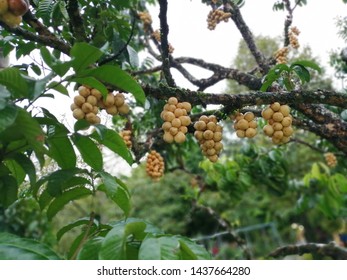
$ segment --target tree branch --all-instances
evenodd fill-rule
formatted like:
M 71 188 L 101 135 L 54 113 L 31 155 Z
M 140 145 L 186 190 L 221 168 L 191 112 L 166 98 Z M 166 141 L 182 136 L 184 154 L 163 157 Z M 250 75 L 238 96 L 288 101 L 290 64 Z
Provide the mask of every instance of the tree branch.
M 338 246 L 333 242 L 327 244 L 323 244 L 311 243 L 300 245 L 290 245 L 281 247 L 270 253 L 269 256 L 275 258 L 282 257 L 290 255 L 301 255 L 309 253 L 318 255 L 321 257 L 329 257 L 335 260 L 347 260 L 347 250 L 343 248 Z
M 160 20 L 161 32 L 160 31 L 161 39 L 161 47 L 162 57 L 163 71 L 165 79 L 169 86 L 174 87 L 175 87 L 175 82 L 171 74 L 170 69 L 170 65 L 169 48 L 168 39 L 169 27 L 167 21 L 167 7 L 168 5 L 167 0 L 159 0 L 160 10 L 159 16 Z
M 88 40 L 84 26 L 82 17 L 79 10 L 79 5 L 77 0 L 65 0 L 66 4 L 66 8 L 70 19 L 70 29 L 75 38 L 77 42 L 87 42 L 90 40 Z

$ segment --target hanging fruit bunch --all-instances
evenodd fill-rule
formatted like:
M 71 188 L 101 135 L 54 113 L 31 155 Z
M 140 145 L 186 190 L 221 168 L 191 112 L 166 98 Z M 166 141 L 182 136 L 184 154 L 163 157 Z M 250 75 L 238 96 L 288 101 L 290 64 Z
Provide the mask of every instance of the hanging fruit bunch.
M 165 168 L 165 165 L 163 157 L 156 151 L 155 150 L 151 150 L 147 157 L 146 164 L 146 171 L 149 176 L 154 179 L 158 179 L 163 176 Z
M 324 154 L 325 160 L 327 164 L 329 167 L 334 168 L 337 164 L 337 159 L 335 155 L 334 154 L 334 153 L 329 152 Z
M 121 130 L 120 135 L 123 139 L 127 147 L 130 148 L 132 147 L 132 143 L 131 138 L 132 133 L 131 130 L 126 130 L 126 129 L 122 131 Z
M 101 120 L 98 114 L 100 109 L 105 109 L 108 114 L 113 115 L 121 114 L 126 115 L 129 111 L 129 106 L 126 104 L 124 95 L 121 93 L 117 93 L 109 92 L 106 98 L 104 100 L 100 91 L 94 88 L 91 88 L 85 85 L 83 85 L 78 88 L 78 95 L 74 97 L 74 101 L 71 105 L 71 109 L 73 113 L 73 117 L 78 120 L 83 119 L 87 120 L 91 124 L 99 124 Z
M 174 142 L 179 143 L 183 143 L 186 139 L 186 134 L 188 131 L 188 127 L 191 123 L 191 120 L 188 114 L 191 110 L 191 104 L 188 102 L 178 102 L 177 97 L 170 97 L 164 107 L 161 113 L 161 117 L 164 122 L 162 128 L 164 131 L 163 140 L 168 143 L 172 143 Z
M 249 138 L 253 138 L 257 133 L 256 129 L 257 127 L 257 123 L 255 119 L 254 113 L 250 112 L 246 112 L 245 114 L 239 113 L 236 115 L 235 119 L 234 128 L 236 131 L 236 135 L 240 138 L 245 138 L 245 137 Z
M 195 131 L 194 136 L 198 141 L 203 154 L 212 162 L 216 162 L 223 147 L 223 144 L 221 143 L 222 137 L 222 127 L 217 122 L 217 118 L 213 115 L 208 116 L 202 115 L 199 119 L 194 125 Z
M 29 9 L 29 2 L 26 0 L 0 0 L 0 21 L 4 22 L 8 26 L 13 28 L 19 26 L 19 25 L 22 21 L 22 17 Z
M 292 122 L 293 118 L 290 114 L 290 107 L 287 105 L 282 105 L 276 102 L 265 108 L 262 112 L 262 117 L 268 122 L 263 128 L 264 133 L 268 136 L 272 138 L 272 142 L 275 144 L 283 144 L 289 142 L 290 138 L 293 133 Z

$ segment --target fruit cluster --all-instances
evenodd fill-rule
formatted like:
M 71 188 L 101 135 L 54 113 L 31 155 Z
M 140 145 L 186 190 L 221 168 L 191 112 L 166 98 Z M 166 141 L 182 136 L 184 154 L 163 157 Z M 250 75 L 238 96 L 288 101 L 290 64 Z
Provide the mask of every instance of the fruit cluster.
M 263 128 L 263 130 L 266 135 L 272 138 L 272 142 L 275 144 L 283 144 L 289 142 L 290 137 L 293 133 L 292 122 L 292 117 L 290 114 L 290 107 L 287 105 L 281 105 L 277 101 L 266 108 L 262 112 L 262 117 L 269 122 Z
M 280 49 L 275 52 L 275 57 L 277 65 L 278 64 L 286 64 L 288 60 L 289 47 L 288 49 L 288 47 L 284 47 Z
M 183 143 L 186 138 L 186 134 L 188 131 L 188 127 L 191 123 L 191 120 L 188 114 L 191 110 L 191 104 L 188 102 L 178 102 L 177 98 L 173 97 L 170 97 L 164 107 L 161 113 L 161 117 L 164 122 L 162 126 L 164 133 L 163 138 L 165 142 L 170 143 L 176 142 L 177 143 Z
M 237 114 L 235 118 L 234 128 L 236 131 L 236 135 L 240 138 L 245 138 L 243 137 L 252 138 L 257 134 L 256 127 L 257 129 L 257 123 L 254 118 L 255 118 L 254 114 L 251 112 L 246 112 L 245 114 L 239 113 Z
M 152 20 L 151 15 L 147 12 L 138 12 L 138 15 L 140 19 L 144 24 L 144 25 L 148 25 L 152 24 Z
M 218 9 L 216 9 L 210 11 L 207 18 L 208 28 L 210 30 L 214 30 L 216 27 L 221 21 L 228 22 L 230 17 L 231 17 L 231 13 L 227 13 L 222 10 Z
M 155 30 L 152 34 L 152 36 L 157 42 L 161 42 L 161 37 L 160 32 L 159 30 Z M 169 42 L 168 47 L 168 51 L 171 55 L 174 51 L 174 48 Z
M 131 130 L 124 130 L 120 132 L 120 135 L 123 139 L 127 147 L 130 148 L 132 147 L 131 134 L 132 134 Z
M 299 44 L 298 39 L 297 37 L 300 33 L 299 29 L 297 27 L 293 27 L 289 30 L 288 34 L 289 38 L 289 42 L 291 46 L 295 49 L 298 49 L 300 45 Z
M 325 160 L 328 166 L 333 168 L 334 167 L 337 165 L 337 159 L 335 155 L 333 153 L 329 152 L 324 154 Z
M 198 141 L 203 154 L 212 162 L 217 162 L 219 154 L 223 148 L 223 144 L 221 143 L 222 137 L 222 128 L 217 122 L 217 118 L 213 115 L 208 116 L 202 115 L 199 119 L 194 125 L 195 130 L 194 136 Z
M 13 28 L 18 26 L 22 21 L 22 17 L 29 9 L 29 2 L 26 0 L 0 0 L 0 21 L 4 22 L 8 26 Z
M 146 171 L 148 175 L 154 179 L 158 179 L 163 176 L 165 168 L 165 165 L 163 157 L 157 152 L 155 150 L 151 150 L 147 157 L 146 166 Z
M 107 96 L 105 100 L 103 100 L 101 92 L 96 89 L 83 85 L 78 88 L 78 95 L 74 97 L 74 102 L 70 107 L 73 113 L 73 117 L 78 120 L 82 119 L 86 119 L 90 124 L 99 124 L 101 120 L 98 115 L 99 109 L 105 109 L 108 114 L 115 115 L 119 113 L 122 114 L 127 114 L 129 111 L 129 106 L 125 103 L 125 99 L 123 93 L 118 93 L 115 95 L 110 92 Z

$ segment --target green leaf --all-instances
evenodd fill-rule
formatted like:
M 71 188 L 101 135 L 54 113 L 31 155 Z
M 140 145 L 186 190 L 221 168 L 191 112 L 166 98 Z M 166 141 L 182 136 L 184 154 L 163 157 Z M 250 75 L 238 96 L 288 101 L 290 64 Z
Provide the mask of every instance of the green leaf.
M 2 232 L 0 235 L 0 259 L 3 260 L 60 260 L 59 256 L 47 246 L 38 242 L 39 241 L 22 238 L 8 233 Z
M 7 175 L 0 177 L 0 195 L 1 193 L 0 200 L 0 205 L 6 208 L 10 205 L 17 199 L 18 191 L 18 187 L 16 179 L 12 176 L 8 175 Z
M 297 65 L 302 66 L 308 68 L 314 69 L 315 70 L 319 73 L 321 73 L 321 69 L 317 64 L 312 61 L 306 60 L 299 60 L 301 61 L 296 61 L 289 67 L 291 68 L 295 67 Z
M 103 52 L 97 48 L 88 44 L 84 42 L 75 43 L 71 50 L 70 55 L 72 58 L 72 65 L 76 73 L 89 67 L 99 59 L 103 54 Z
M 6 165 L 10 171 L 12 175 L 16 180 L 17 184 L 18 185 L 22 184 L 25 179 L 26 175 L 25 171 L 22 168 L 17 162 L 11 159 L 7 159 L 9 160 L 5 160 Z
M 167 235 L 157 237 L 149 234 L 144 240 L 141 245 L 139 251 L 138 259 L 141 260 L 178 260 L 180 251 L 180 244 L 177 238 L 173 236 L 165 236 Z
M 25 80 L 21 75 L 19 69 L 13 67 L 11 68 L 6 68 L 0 71 L 0 84 L 5 85 L 14 98 L 23 98 L 21 97 L 27 98 L 29 93 L 28 89 L 28 85 Z
M 120 68 L 114 65 L 104 65 L 97 68 L 86 71 L 82 76 L 92 76 L 99 80 L 112 85 L 118 88 L 123 91 L 132 93 L 139 104 L 144 105 L 146 99 L 145 94 L 141 86 L 126 72 Z
M 101 248 L 102 243 L 104 240 L 104 238 L 102 237 L 97 237 L 89 240 L 85 243 L 80 251 L 77 256 L 77 259 L 80 260 L 98 260 L 99 258 L 99 252 Z
M 10 126 L 15 122 L 17 115 L 17 107 L 15 106 L 9 105 L 4 108 L 5 109 L 0 110 L 0 133 Z
M 64 206 L 70 202 L 92 194 L 92 191 L 84 187 L 77 187 L 66 191 L 60 196 L 54 199 L 47 209 L 47 215 L 48 219 L 52 219 Z
M 138 52 L 132 48 L 132 47 L 128 45 L 127 47 L 127 51 L 129 58 L 129 63 L 130 63 L 132 67 L 137 68 L 138 68 L 140 64 L 139 61 Z
M 98 187 L 98 190 L 105 192 L 106 195 L 112 200 L 124 211 L 125 215 L 128 215 L 130 210 L 130 194 L 126 186 L 123 182 L 106 172 L 101 172 L 100 175 L 103 181 L 103 184 Z
M 181 253 L 182 259 L 189 260 L 208 260 L 212 259 L 210 254 L 203 246 L 196 243 L 188 239 L 189 238 L 180 237 L 179 240 L 181 251 Z
M 105 98 L 107 97 L 108 91 L 104 84 L 99 81 L 93 77 L 76 77 L 78 78 L 73 78 L 72 81 L 73 81 L 80 84 L 84 84 L 96 89 L 100 91 Z
M 122 260 L 126 259 L 126 245 L 125 224 L 123 223 L 119 223 L 110 230 L 105 237 L 101 245 L 100 251 L 99 254 L 99 259 L 102 260 Z
M 34 186 L 36 183 L 36 170 L 34 165 L 32 161 L 28 157 L 23 154 L 19 153 L 17 153 L 11 156 L 11 158 L 12 158 L 20 165 L 27 175 L 28 175 L 31 186 Z
M 67 134 L 70 133 L 66 129 L 58 126 L 55 127 L 55 132 L 52 136 L 47 139 L 47 142 L 50 148 L 49 151 L 51 156 L 58 164 L 61 168 L 66 169 L 72 168 L 76 166 L 77 158 L 73 147 Z
M 103 167 L 103 160 L 102 155 L 99 149 L 94 141 L 89 138 L 89 137 L 81 135 L 77 133 L 75 133 L 72 137 L 72 139 L 77 148 L 81 154 L 82 157 L 85 162 L 96 171 L 101 171 Z
M 85 130 L 89 128 L 90 127 L 90 123 L 86 120 L 85 119 L 81 119 L 81 120 L 76 121 L 74 125 L 74 131 L 76 132 L 80 130 Z
M 300 79 L 303 84 L 306 82 L 308 83 L 310 81 L 311 77 L 309 71 L 304 67 L 300 65 L 295 65 L 292 69 L 297 75 Z
M 64 95 L 69 96 L 69 93 L 66 87 L 67 86 L 65 86 L 59 82 L 55 81 L 53 81 L 51 82 L 47 85 L 48 90 L 49 89 L 54 90 L 58 92 L 63 94 Z
M 102 144 L 120 156 L 127 161 L 130 165 L 134 162 L 132 156 L 123 139 L 118 133 L 110 129 L 107 129 L 105 126 L 101 125 L 97 125 L 95 126 L 96 130 L 91 136 L 101 144 Z
M 57 233 L 57 240 L 59 241 L 65 233 L 69 231 L 74 228 L 78 227 L 82 225 L 88 225 L 90 222 L 90 218 L 87 217 L 85 218 L 78 219 L 78 220 L 68 224 L 60 229 L 59 230 Z M 94 220 L 93 222 L 96 226 L 97 221 Z
M 56 73 L 60 76 L 64 76 L 72 66 L 72 61 L 62 62 L 61 61 L 56 59 L 49 51 L 47 48 L 43 47 L 39 50 L 41 51 L 41 56 L 46 64 Z

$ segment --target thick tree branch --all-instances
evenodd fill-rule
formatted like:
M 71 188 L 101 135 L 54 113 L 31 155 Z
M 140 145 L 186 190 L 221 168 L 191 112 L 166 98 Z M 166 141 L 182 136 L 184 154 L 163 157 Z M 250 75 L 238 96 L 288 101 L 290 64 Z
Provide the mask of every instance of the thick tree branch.
M 338 246 L 334 242 L 327 244 L 321 244 L 311 243 L 300 245 L 290 245 L 281 247 L 270 253 L 269 256 L 275 258 L 282 257 L 290 255 L 301 255 L 309 253 L 323 257 L 329 257 L 335 260 L 347 260 L 347 250 L 343 248 Z
M 175 86 L 175 82 L 171 74 L 170 69 L 170 65 L 169 46 L 168 39 L 169 27 L 167 21 L 167 7 L 168 5 L 167 0 L 159 0 L 160 10 L 159 16 L 160 20 L 161 32 L 160 31 L 161 39 L 161 49 L 162 55 L 163 71 L 165 79 L 169 86 L 173 87 Z
M 79 8 L 79 4 L 77 0 L 65 0 L 66 4 L 66 8 L 70 19 L 70 28 L 73 35 L 77 42 L 87 42 L 89 41 L 87 37 L 83 22 L 82 16 L 81 16 Z
M 233 1 L 229 1 L 231 8 L 228 12 L 229 12 L 233 15 L 231 17 L 235 24 L 239 30 L 248 47 L 255 59 L 260 68 L 260 71 L 264 74 L 266 74 L 269 70 L 269 66 L 266 61 L 265 57 L 263 55 L 258 49 L 255 43 L 254 38 L 254 37 L 247 24 L 246 24 L 238 7 Z

